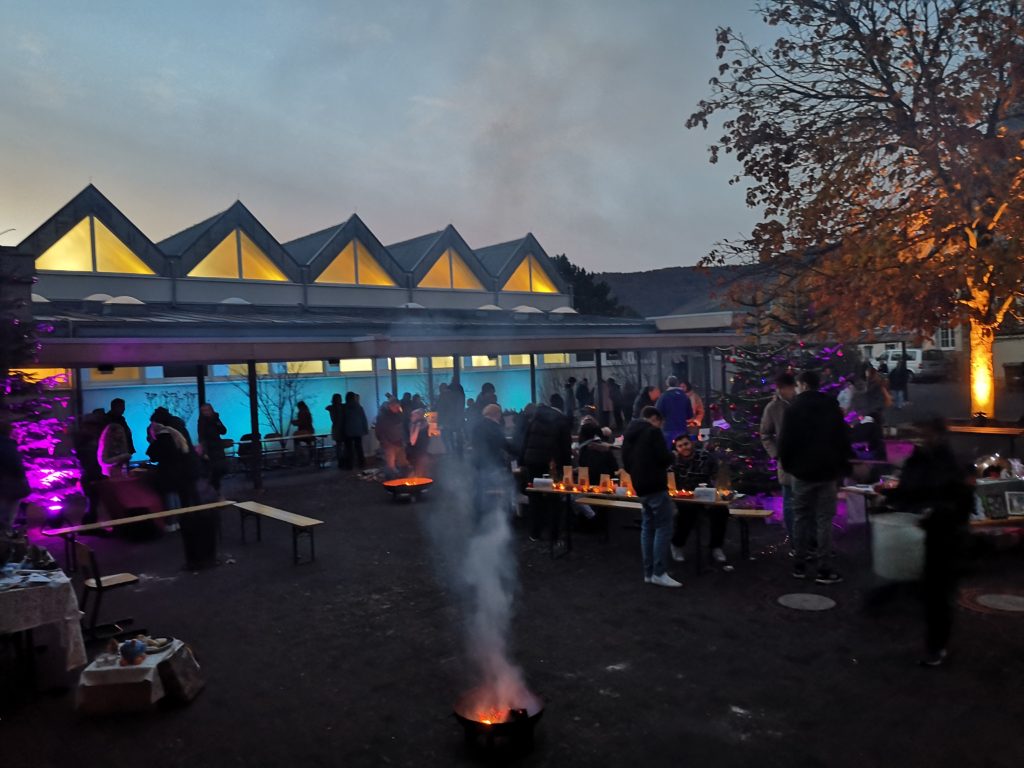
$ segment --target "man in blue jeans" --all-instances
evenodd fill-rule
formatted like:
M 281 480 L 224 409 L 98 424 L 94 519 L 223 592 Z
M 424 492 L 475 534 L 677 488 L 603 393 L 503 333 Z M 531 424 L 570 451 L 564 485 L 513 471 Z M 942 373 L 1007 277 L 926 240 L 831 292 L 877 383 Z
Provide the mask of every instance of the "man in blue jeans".
M 648 406 L 641 413 L 641 419 L 632 422 L 625 432 L 622 451 L 623 465 L 631 477 L 634 488 L 642 504 L 641 549 L 645 582 L 660 586 L 677 588 L 683 586 L 666 572 L 666 566 L 669 560 L 669 548 L 672 535 L 674 505 L 668 493 L 667 474 L 672 458 L 662 435 L 662 416 L 656 407 Z
M 820 380 L 815 371 L 804 371 L 797 376 L 797 396 L 786 410 L 778 443 L 779 460 L 792 477 L 792 501 L 796 550 L 792 576 L 805 579 L 807 561 L 816 561 L 817 568 L 816 583 L 827 584 L 842 582 L 842 577 L 832 569 L 832 523 L 836 510 L 838 483 L 846 470 L 852 454 L 848 427 L 836 400 L 818 391 Z

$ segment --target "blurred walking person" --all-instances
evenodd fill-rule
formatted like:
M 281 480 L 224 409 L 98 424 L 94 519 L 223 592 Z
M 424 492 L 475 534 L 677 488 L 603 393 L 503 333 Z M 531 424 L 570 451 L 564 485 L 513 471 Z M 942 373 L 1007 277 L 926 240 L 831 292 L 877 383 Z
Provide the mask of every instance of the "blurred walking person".
M 693 418 L 693 411 L 690 399 L 686 393 L 679 385 L 679 380 L 674 376 L 670 376 L 666 382 L 667 388 L 660 396 L 655 407 L 661 415 L 663 436 L 667 449 L 673 445 L 674 439 L 680 435 L 689 434 L 690 423 Z
M 778 481 L 782 490 L 783 512 L 783 521 L 788 539 L 791 556 L 795 556 L 795 540 L 793 522 L 793 506 L 791 478 L 786 472 L 779 457 L 778 442 L 785 414 L 796 395 L 796 382 L 792 374 L 782 373 L 775 380 L 775 393 L 771 401 L 765 406 L 760 423 L 761 442 L 768 456 L 776 461 Z
M 335 446 L 337 467 L 340 471 L 345 468 L 346 460 L 344 453 L 345 445 L 345 405 L 339 392 L 332 395 L 331 403 L 324 409 L 328 411 L 331 423 L 331 437 Z
M 216 492 L 219 501 L 225 499 L 221 489 L 222 479 L 227 472 L 227 461 L 223 436 L 228 432 L 221 420 L 219 415 L 210 403 L 203 403 L 200 408 L 200 414 L 197 426 L 198 443 L 204 468 L 209 480 L 210 485 Z
M 966 535 L 969 516 L 973 505 L 973 493 L 964 468 L 959 465 L 950 446 L 945 421 L 936 417 L 914 424 L 921 441 L 903 466 L 898 487 L 880 489 L 894 506 L 921 515 L 920 525 L 926 532 L 923 583 L 926 626 L 926 656 L 920 663 L 925 666 L 940 666 L 946 661 L 953 620 L 959 555 Z
M 554 478 L 561 477 L 562 468 L 572 463 L 571 442 L 571 421 L 554 403 L 562 405 L 560 396 L 556 394 L 551 397 L 553 403 L 539 405 L 528 425 L 521 456 L 521 463 L 525 469 L 528 482 L 547 474 Z M 531 521 L 530 539 L 536 541 L 540 539 L 550 519 L 551 540 L 556 542 L 559 532 L 558 515 L 562 500 L 550 494 L 530 493 L 529 498 Z

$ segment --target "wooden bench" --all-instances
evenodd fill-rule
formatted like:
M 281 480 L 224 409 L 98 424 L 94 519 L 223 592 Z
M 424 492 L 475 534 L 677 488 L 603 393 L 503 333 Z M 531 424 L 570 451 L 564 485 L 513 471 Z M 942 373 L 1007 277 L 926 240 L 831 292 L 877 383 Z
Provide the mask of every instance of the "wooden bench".
M 74 547 L 78 534 L 142 522 L 158 520 L 206 510 L 219 509 L 233 505 L 234 501 L 220 501 L 211 503 L 144 514 L 87 524 L 42 530 L 42 534 L 46 536 L 60 536 L 64 542 L 65 561 L 69 571 L 74 573 L 77 569 L 77 558 Z
M 299 536 L 308 536 L 309 542 L 310 559 L 306 562 L 311 562 L 315 560 L 314 528 L 324 521 L 279 509 L 253 501 L 233 503 L 240 513 L 241 534 L 243 543 L 245 542 L 245 524 L 247 519 L 252 518 L 256 521 L 256 540 L 261 542 L 261 518 L 265 517 L 283 522 L 291 525 L 293 538 L 293 562 L 297 564 L 300 562 L 298 543 Z
M 740 524 L 741 540 L 741 553 L 744 559 L 750 559 L 749 521 L 755 519 L 765 520 L 773 516 L 773 511 L 766 509 L 729 508 L 729 516 L 738 520 Z M 639 511 L 643 509 L 641 501 L 619 498 L 613 498 L 605 496 L 594 496 L 584 495 L 577 498 L 580 503 L 593 507 L 598 507 Z M 698 548 L 697 557 L 700 557 L 698 536 Z M 687 503 L 692 503 L 690 499 L 686 499 Z

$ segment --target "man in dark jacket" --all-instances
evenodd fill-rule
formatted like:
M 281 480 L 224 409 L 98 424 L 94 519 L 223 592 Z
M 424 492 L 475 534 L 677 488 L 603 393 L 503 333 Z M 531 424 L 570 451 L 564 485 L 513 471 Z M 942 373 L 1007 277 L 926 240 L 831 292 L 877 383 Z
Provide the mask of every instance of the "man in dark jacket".
M 672 534 L 674 505 L 668 493 L 667 474 L 672 458 L 662 435 L 663 418 L 655 407 L 645 407 L 641 414 L 641 419 L 633 422 L 627 427 L 624 437 L 622 455 L 624 467 L 631 477 L 633 486 L 642 503 L 641 546 L 645 582 L 667 587 L 681 587 L 681 583 L 672 578 L 666 571 L 669 555 L 669 545 Z
M 832 523 L 836 509 L 838 483 L 847 467 L 851 454 L 849 430 L 836 400 L 818 391 L 820 380 L 815 371 L 804 371 L 797 376 L 797 396 L 786 410 L 778 440 L 778 458 L 792 477 L 792 499 L 796 553 L 793 574 L 795 578 L 806 578 L 806 561 L 816 559 L 818 583 L 826 584 L 842 582 L 842 577 L 832 569 Z M 812 552 L 811 542 L 816 532 L 816 552 Z
M 558 409 L 542 403 L 536 410 L 527 430 L 522 450 L 521 461 L 529 480 L 549 474 L 554 478 L 561 477 L 562 467 L 572 463 L 570 419 Z M 562 501 L 553 495 L 531 493 L 530 498 L 531 526 L 530 540 L 539 540 L 545 526 L 545 520 L 550 517 L 552 524 L 551 540 L 556 540 L 558 535 L 558 506 Z
M 477 522 L 482 521 L 493 509 L 507 513 L 511 507 L 512 476 L 510 472 L 511 444 L 505 433 L 501 408 L 496 404 L 490 404 L 484 408 L 471 436 L 472 462 L 474 470 Z

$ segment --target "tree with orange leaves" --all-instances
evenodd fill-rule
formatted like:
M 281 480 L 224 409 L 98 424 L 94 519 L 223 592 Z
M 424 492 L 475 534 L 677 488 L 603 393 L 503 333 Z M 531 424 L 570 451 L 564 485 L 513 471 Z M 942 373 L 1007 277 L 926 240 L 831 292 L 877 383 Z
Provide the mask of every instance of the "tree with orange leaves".
M 781 36 L 768 48 L 757 48 L 727 27 L 717 30 L 719 74 L 710 80 L 711 96 L 701 101 L 686 125 L 708 127 L 710 117 L 723 117 L 724 133 L 709 149 L 712 163 L 723 152 L 736 155 L 747 183 L 747 204 L 763 210 L 763 218 L 745 240 L 722 243 L 704 262 L 752 261 L 768 270 L 780 291 L 799 289 L 819 315 L 828 315 L 831 332 L 852 337 L 863 330 L 886 326 L 926 332 L 945 322 L 970 324 L 972 413 L 994 414 L 992 347 L 994 334 L 1024 295 L 1024 9 L 1018 0 L 764 0 L 757 8 L 766 24 L 780 28 Z

